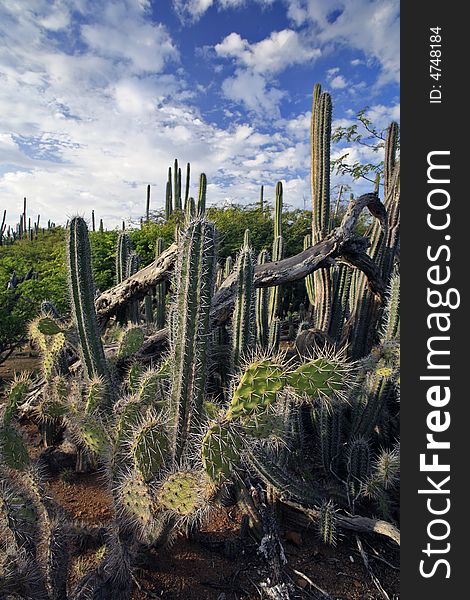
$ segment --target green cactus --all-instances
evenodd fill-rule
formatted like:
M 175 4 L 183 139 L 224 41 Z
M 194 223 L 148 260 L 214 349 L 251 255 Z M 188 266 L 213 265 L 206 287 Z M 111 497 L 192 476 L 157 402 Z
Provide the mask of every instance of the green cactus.
M 103 405 L 106 397 L 106 389 L 104 383 L 101 378 L 97 377 L 88 382 L 86 393 L 86 398 L 85 411 L 88 413 L 92 413 L 98 410 L 103 409 Z M 66 398 L 61 398 L 64 400 Z
M 163 480 L 157 493 L 156 499 L 158 506 L 179 518 L 192 520 L 197 519 L 198 515 L 207 505 L 210 488 L 209 484 L 201 474 L 193 470 L 182 470 L 170 474 Z
M 333 270 L 332 277 L 332 283 L 333 295 L 331 311 L 331 318 L 329 328 L 329 334 L 332 339 L 337 342 L 341 342 L 344 324 L 348 315 L 350 291 L 353 270 L 348 265 L 340 265 Z
M 321 93 L 321 87 L 317 84 L 314 89 L 314 96 L 312 110 L 311 141 L 312 199 L 312 240 L 315 245 L 328 234 L 330 225 L 330 147 L 332 108 L 331 95 L 325 92 Z M 314 312 L 315 326 L 322 331 L 328 332 L 331 318 L 332 290 L 331 275 L 329 269 L 319 269 L 313 273 L 314 303 Z
M 63 330 L 54 319 L 48 316 L 39 316 L 30 323 L 28 329 L 30 338 L 40 349 L 42 356 L 42 366 L 45 379 L 49 379 L 53 375 L 54 369 L 61 353 L 65 346 L 66 339 Z
M 267 349 L 270 354 L 276 354 L 279 350 L 280 346 L 281 332 L 281 322 L 279 318 L 274 318 L 270 324 L 268 332 L 268 340 Z
M 278 182 L 276 185 L 276 192 L 274 216 L 274 236 L 272 256 L 272 261 L 275 262 L 282 260 L 284 253 L 284 241 L 282 235 L 282 218 L 283 196 L 283 191 L 282 182 Z M 269 310 L 269 323 L 279 316 L 280 290 L 280 286 L 273 286 L 270 293 Z
M 209 428 L 202 440 L 201 449 L 201 454 L 203 466 L 208 476 L 214 483 L 219 484 L 231 478 L 234 467 L 240 463 L 242 444 L 240 438 L 229 423 L 214 423 Z
M 332 500 L 324 500 L 320 508 L 318 521 L 317 523 L 318 533 L 320 538 L 324 544 L 335 547 L 337 543 L 337 510 Z
M 173 212 L 172 188 L 171 179 L 171 169 L 170 167 L 169 179 L 166 184 L 165 207 L 165 218 L 168 222 Z
M 139 381 L 145 370 L 145 368 L 143 364 L 137 361 L 132 362 L 128 370 L 126 378 L 126 382 L 127 386 L 131 393 L 135 393 L 137 390 L 139 385 Z
M 22 470 L 26 469 L 30 462 L 27 448 L 23 439 L 19 432 L 13 426 L 4 424 L 0 426 L 0 454 L 1 462 L 11 469 L 18 470 Z
M 231 256 L 228 256 L 226 259 L 224 269 L 224 279 L 225 279 L 232 273 L 233 269 L 233 260 Z
M 358 437 L 351 442 L 348 451 L 347 463 L 349 490 L 352 497 L 354 498 L 360 493 L 362 484 L 366 481 L 370 474 L 371 466 L 371 456 L 369 442 L 364 437 Z
M 269 288 L 258 288 L 256 291 L 256 325 L 257 343 L 262 348 L 267 348 L 269 336 Z M 269 262 L 270 258 L 267 250 L 262 250 L 258 256 L 257 264 L 261 265 Z
M 237 275 L 238 279 L 236 300 L 233 318 L 232 350 L 233 352 L 233 365 L 236 370 L 239 366 L 244 356 L 248 356 L 249 352 L 254 349 L 255 337 L 255 305 L 254 270 L 254 259 L 250 242 L 249 231 L 246 229 L 244 243 L 237 260 Z
M 400 278 L 398 272 L 395 272 L 391 277 L 388 289 L 388 297 L 384 312 L 384 319 L 381 338 L 382 343 L 388 341 L 392 340 L 399 336 L 400 326 Z
M 380 221 L 376 219 L 367 233 L 370 243 L 368 253 L 377 266 L 384 282 L 388 285 L 393 272 L 395 262 L 399 252 L 399 225 L 400 215 L 399 200 L 400 196 L 399 177 L 399 163 L 396 158 L 398 135 L 398 127 L 396 123 L 392 123 L 388 129 L 385 145 L 384 178 L 384 205 L 387 212 L 387 227 L 384 233 Z M 377 323 L 381 315 L 381 305 L 379 299 L 369 290 L 367 279 L 363 273 L 357 273 L 354 287 L 351 291 L 350 305 L 352 314 L 350 332 L 350 355 L 355 359 L 365 356 L 371 349 L 377 341 L 376 336 Z
M 132 243 L 129 235 L 125 232 L 121 231 L 118 236 L 117 244 L 116 257 L 116 283 L 118 284 L 125 280 L 128 276 L 127 268 L 128 262 L 129 257 L 132 251 Z
M 82 364 L 87 378 L 90 381 L 97 377 L 101 378 L 106 386 L 108 396 L 111 400 L 113 395 L 110 370 L 106 361 L 96 314 L 94 302 L 95 289 L 92 276 L 91 253 L 87 227 L 85 221 L 79 217 L 74 217 L 69 224 L 67 247 L 67 267 L 73 320 L 77 329 Z
M 172 421 L 172 452 L 175 457 L 180 457 L 185 446 L 189 432 L 193 430 L 202 412 L 205 390 L 210 324 L 210 310 L 215 281 L 217 263 L 216 256 L 216 236 L 214 224 L 200 218 L 191 222 L 181 243 L 181 250 L 178 260 L 175 279 L 177 288 L 173 322 L 173 331 L 170 336 L 171 340 L 171 352 L 170 363 L 173 369 L 170 399 L 170 410 Z
M 126 277 L 130 277 L 138 272 L 140 267 L 140 257 L 136 252 L 132 251 L 128 257 L 126 271 Z M 128 320 L 137 326 L 140 322 L 140 312 L 139 301 L 133 300 L 129 303 L 128 310 Z
M 206 206 L 207 179 L 205 174 L 201 172 L 199 184 L 198 198 L 196 208 L 196 214 L 198 218 L 203 218 L 205 214 Z
M 314 278 L 314 274 L 308 274 L 305 279 L 305 285 L 309 301 L 312 306 L 315 306 L 315 295 Z M 311 234 L 307 234 L 304 238 L 303 249 L 306 250 L 311 247 L 312 243 L 312 238 Z
M 119 502 L 122 513 L 134 526 L 140 533 L 143 538 L 147 530 L 153 526 L 154 520 L 154 503 L 148 487 L 144 480 L 143 476 L 137 471 L 132 471 L 123 475 L 119 483 L 118 494 Z
M 9 425 L 13 418 L 17 409 L 26 399 L 26 397 L 31 387 L 31 380 L 29 374 L 24 372 L 19 375 L 15 375 L 13 381 L 10 383 L 5 392 L 6 400 L 4 404 L 1 417 L 4 425 Z
M 286 382 L 286 377 L 282 364 L 271 359 L 261 359 L 248 365 L 244 372 L 241 376 L 238 384 L 234 391 L 232 399 L 227 412 L 227 419 L 245 418 L 264 411 L 270 405 L 276 401 L 278 392 L 282 390 Z
M 182 210 L 181 186 L 181 170 L 178 165 L 178 161 L 179 160 L 175 159 L 174 164 L 174 169 L 173 173 L 174 181 L 174 210 Z
M 340 407 L 332 408 L 327 402 L 321 401 L 318 412 L 318 419 L 317 421 L 323 467 L 327 473 L 332 468 L 336 468 L 340 455 L 342 435 L 342 411 Z
M 188 162 L 186 166 L 186 175 L 185 188 L 184 209 L 186 213 L 186 207 L 189 201 L 190 195 L 190 163 Z
M 132 433 L 132 439 L 130 447 L 135 467 L 139 471 L 146 482 L 150 481 L 159 471 L 164 465 L 165 461 L 165 457 L 169 449 L 168 438 L 164 424 L 156 415 L 151 413 L 146 416 L 134 429 Z
M 145 334 L 141 327 L 137 326 L 131 326 L 122 331 L 119 342 L 119 346 L 117 352 L 117 357 L 120 359 L 126 359 L 128 358 L 140 350 L 145 340 Z
M 157 329 L 162 329 L 165 327 L 166 317 L 166 282 L 161 282 L 156 285 L 154 299 L 155 297 L 155 325 Z M 155 245 L 155 259 L 162 254 L 164 246 L 164 242 L 162 238 L 157 238 Z
M 288 374 L 288 379 L 289 383 L 299 395 L 308 397 L 314 400 L 327 399 L 333 396 L 343 397 L 345 393 L 345 388 L 350 377 L 351 369 L 343 360 L 333 357 L 323 356 L 303 363 L 292 372 Z

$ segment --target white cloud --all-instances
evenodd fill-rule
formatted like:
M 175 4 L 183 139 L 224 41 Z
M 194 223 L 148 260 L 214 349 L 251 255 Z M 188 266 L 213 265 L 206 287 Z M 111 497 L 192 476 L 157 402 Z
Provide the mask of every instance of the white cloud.
M 242 7 L 247 4 L 250 0 L 173 0 L 173 5 L 175 10 L 181 21 L 185 22 L 186 21 L 193 23 L 197 21 L 205 14 L 207 10 L 213 6 L 216 6 L 219 10 Z M 263 6 L 271 5 L 276 1 L 274 0 L 251 0 Z
M 332 43 L 337 44 L 344 44 L 352 48 L 363 51 L 368 58 L 373 57 L 380 63 L 382 71 L 378 81 L 379 85 L 390 81 L 399 82 L 399 41 L 400 37 L 399 24 L 399 0 L 285 0 L 288 4 L 288 13 L 291 19 L 298 25 L 311 22 L 317 30 L 316 34 L 322 44 Z
M 223 57 L 234 58 L 238 63 L 259 73 L 279 73 L 291 65 L 305 63 L 320 56 L 321 52 L 318 48 L 308 47 L 302 39 L 301 35 L 290 29 L 272 32 L 270 36 L 258 42 L 251 44 L 237 33 L 231 33 L 220 43 L 215 46 L 215 50 L 218 56 Z
M 236 102 L 242 103 L 249 111 L 273 118 L 279 118 L 279 103 L 286 93 L 278 89 L 272 81 L 272 77 L 290 66 L 312 61 L 322 53 L 316 48 L 309 47 L 298 33 L 292 30 L 273 31 L 270 36 L 260 41 L 251 44 L 237 33 L 233 32 L 224 38 L 214 49 L 218 57 L 233 59 L 238 67 L 234 75 L 225 79 L 222 85 L 222 90 L 226 97 Z
M 331 87 L 334 89 L 343 89 L 347 86 L 347 82 L 343 76 L 341 75 L 337 75 L 339 76 L 334 77 L 330 82 Z

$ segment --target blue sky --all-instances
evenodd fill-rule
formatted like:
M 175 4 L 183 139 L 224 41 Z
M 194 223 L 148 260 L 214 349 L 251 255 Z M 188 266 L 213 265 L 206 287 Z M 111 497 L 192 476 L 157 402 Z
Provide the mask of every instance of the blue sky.
M 31 213 L 61 223 L 74 214 L 90 215 L 93 208 L 108 228 L 139 217 L 144 209 L 146 184 L 152 185 L 152 209 L 163 205 L 167 168 L 176 156 L 181 163 L 191 162 L 194 185 L 203 170 L 208 176 L 208 204 L 256 201 L 261 183 L 265 186 L 267 200 L 272 198 L 276 181 L 284 181 L 286 204 L 295 207 L 309 206 L 309 116 L 312 87 L 316 81 L 333 94 L 334 125 L 349 125 L 357 110 L 369 105 L 369 116 L 380 129 L 399 117 L 399 2 L 395 0 L 105 0 L 98 2 L 91 0 L 0 0 L 0 209 L 7 208 L 10 224 L 16 221 L 26 195 Z M 366 146 L 347 147 L 351 161 L 377 159 Z M 334 177 L 333 184 L 352 184 L 345 178 Z M 353 184 L 353 191 L 363 192 L 367 184 Z M 333 148 L 334 153 L 345 153 L 345 149 Z

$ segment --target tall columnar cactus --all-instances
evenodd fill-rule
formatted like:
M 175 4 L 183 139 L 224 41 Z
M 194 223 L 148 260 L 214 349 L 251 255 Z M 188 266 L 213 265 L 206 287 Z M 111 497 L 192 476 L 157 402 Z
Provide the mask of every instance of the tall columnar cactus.
M 378 267 L 383 281 L 389 283 L 399 250 L 400 194 L 399 174 L 400 170 L 399 163 L 396 158 L 398 131 L 397 123 L 393 123 L 389 126 L 385 144 L 384 179 L 384 205 L 387 212 L 387 226 L 384 232 L 377 218 L 374 222 L 367 233 L 370 241 L 369 255 Z M 375 342 L 376 325 L 380 318 L 381 308 L 381 303 L 368 288 L 367 278 L 361 273 L 356 273 L 354 290 L 351 285 L 351 296 L 350 300 L 352 315 L 351 323 L 350 350 L 352 358 L 359 358 L 366 355 L 371 349 Z
M 156 285 L 155 292 L 155 325 L 157 329 L 161 329 L 165 327 L 166 313 L 166 282 L 162 282 Z M 155 246 L 155 259 L 163 252 L 164 242 L 162 238 L 157 238 Z
M 189 202 L 190 194 L 190 163 L 188 162 L 186 166 L 186 175 L 185 188 L 184 207 L 186 213 L 186 207 L 188 200 Z
M 330 151 L 332 106 L 331 95 L 325 92 L 321 93 L 321 87 L 315 84 L 312 110 L 311 133 L 311 157 L 312 209 L 312 240 L 315 245 L 328 234 L 330 225 Z M 320 269 L 315 272 L 313 277 L 315 298 L 314 307 L 315 324 L 318 329 L 327 332 L 329 328 L 331 316 L 332 290 L 331 274 L 328 269 Z
M 149 223 L 150 219 L 150 192 L 151 190 L 150 185 L 147 185 L 146 194 L 146 222 Z
M 254 348 L 255 338 L 255 300 L 256 298 L 254 284 L 254 259 L 250 241 L 249 231 L 245 230 L 244 244 L 239 254 L 237 261 L 237 274 L 238 280 L 235 307 L 233 318 L 232 348 L 233 350 L 233 365 L 236 370 L 239 367 L 242 359 Z
M 272 256 L 272 261 L 275 262 L 279 261 L 283 258 L 284 250 L 284 241 L 282 235 L 282 218 L 283 196 L 283 189 L 282 182 L 278 182 L 276 186 L 276 192 L 274 216 L 274 236 Z M 279 286 L 271 287 L 269 307 L 269 322 L 271 323 L 275 318 L 279 316 L 280 290 Z
M 268 344 L 269 332 L 269 288 L 258 288 L 256 291 L 256 324 L 257 342 L 261 348 L 266 348 Z M 261 265 L 269 262 L 270 258 L 267 250 L 262 250 L 258 257 L 258 264 Z
M 206 205 L 207 180 L 205 173 L 201 173 L 200 178 L 199 185 L 198 198 L 197 202 L 196 209 L 197 216 L 201 218 L 205 215 Z
M 128 260 L 130 255 L 132 251 L 132 243 L 130 237 L 126 232 L 122 231 L 118 236 L 116 254 L 116 283 L 118 284 L 125 280 L 128 276 L 127 272 Z
M 343 327 L 348 314 L 349 306 L 350 289 L 353 271 L 348 265 L 340 265 L 333 270 L 332 277 L 332 285 L 333 295 L 331 311 L 331 317 L 329 329 L 329 334 L 332 339 L 337 342 L 341 342 Z
M 140 258 L 136 252 L 132 251 L 129 255 L 126 268 L 126 278 L 131 276 L 137 273 L 139 269 L 140 265 Z M 135 324 L 139 324 L 140 320 L 140 309 L 138 300 L 133 300 L 129 303 L 128 312 L 128 317 L 131 322 Z
M 198 420 L 202 417 L 205 390 L 210 324 L 210 310 L 215 281 L 217 263 L 216 256 L 216 234 L 214 225 L 206 220 L 199 218 L 191 222 L 181 241 L 181 250 L 179 254 L 175 280 L 177 287 L 175 303 L 171 325 L 174 329 L 171 335 L 171 354 L 170 363 L 173 369 L 170 399 L 170 409 L 172 424 L 171 438 L 172 454 L 177 460 L 181 457 L 187 443 L 188 435 L 196 428 Z
M 311 305 L 314 306 L 315 304 L 315 295 L 314 278 L 314 274 L 308 274 L 305 279 L 305 284 L 308 298 Z M 304 238 L 303 249 L 306 250 L 311 247 L 312 243 L 312 238 L 311 234 L 307 234 Z
M 185 222 L 187 226 L 195 216 L 196 214 L 196 205 L 195 201 L 193 197 L 189 197 L 187 202 L 185 204 Z
M 280 319 L 276 318 L 271 321 L 269 326 L 268 335 L 268 347 L 269 353 L 274 354 L 278 352 L 280 347 L 281 331 L 281 324 Z
M 167 221 L 173 213 L 173 201 L 172 186 L 172 182 L 171 167 L 169 167 L 168 174 L 168 179 L 166 184 L 165 207 L 165 217 Z
M 226 259 L 224 267 L 224 279 L 228 277 L 231 273 L 233 269 L 233 260 L 231 256 L 228 256 Z
M 87 227 L 83 218 L 75 217 L 70 220 L 68 231 L 67 248 L 67 267 L 72 314 L 77 331 L 82 362 L 86 376 L 89 381 L 99 377 L 105 382 L 108 396 L 112 395 L 111 375 L 105 357 L 94 304 L 95 290 L 92 274 L 91 251 Z
M 181 170 L 178 165 L 178 161 L 179 160 L 175 159 L 174 164 L 174 170 L 173 174 L 174 180 L 174 210 L 182 210 L 181 186 Z
M 264 185 L 261 185 L 260 191 L 259 206 L 262 213 L 264 212 Z
M 387 294 L 388 294 L 387 303 L 385 307 L 382 333 L 381 340 L 383 342 L 390 341 L 399 336 L 400 328 L 400 277 L 398 272 L 394 272 L 391 278 Z

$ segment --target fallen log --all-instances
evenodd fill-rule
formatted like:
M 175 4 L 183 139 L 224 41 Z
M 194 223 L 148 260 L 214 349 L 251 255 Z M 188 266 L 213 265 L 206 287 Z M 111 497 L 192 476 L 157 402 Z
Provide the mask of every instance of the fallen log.
M 356 225 L 361 212 L 367 207 L 373 216 L 379 219 L 384 230 L 386 229 L 386 210 L 375 193 L 369 193 L 350 201 L 341 224 L 322 240 L 299 254 L 279 261 L 257 265 L 255 269 L 254 282 L 255 287 L 268 287 L 286 284 L 301 280 L 318 269 L 331 267 L 339 261 L 359 269 L 366 275 L 370 290 L 382 299 L 385 291 L 385 285 L 381 278 L 379 269 L 366 252 L 369 245 L 368 239 L 356 233 Z M 178 244 L 174 243 L 149 265 L 109 290 L 101 294 L 96 301 L 96 308 L 99 319 L 105 321 L 132 300 L 141 299 L 158 283 L 169 279 L 177 258 Z M 237 280 L 234 272 L 222 284 L 213 298 L 212 317 L 215 324 L 221 324 L 229 318 L 233 305 Z
M 391 539 L 399 546 L 400 544 L 400 531 L 392 524 L 386 521 L 374 519 L 357 515 L 350 516 L 339 513 L 336 516 L 338 526 L 343 529 L 349 530 L 358 533 L 375 533 Z M 303 515 L 307 520 L 316 521 L 320 518 L 320 511 L 314 508 L 306 507 L 299 503 L 281 496 L 280 500 L 283 506 L 291 508 L 298 513 Z

